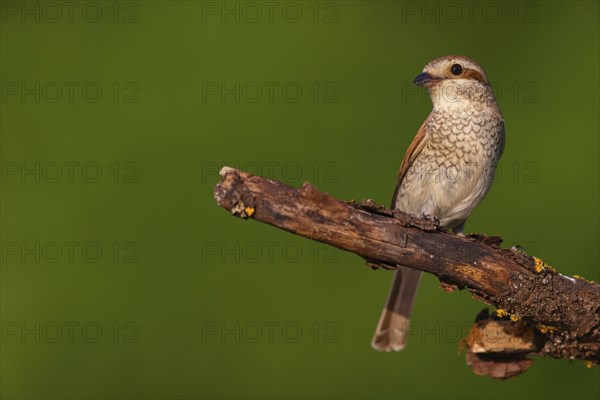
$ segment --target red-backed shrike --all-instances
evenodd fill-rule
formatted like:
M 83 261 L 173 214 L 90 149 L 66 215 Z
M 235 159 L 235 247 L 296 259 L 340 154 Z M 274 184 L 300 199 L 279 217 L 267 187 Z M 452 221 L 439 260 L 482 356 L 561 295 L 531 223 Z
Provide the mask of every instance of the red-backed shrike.
M 437 217 L 441 226 L 462 235 L 466 220 L 490 189 L 494 176 L 497 163 L 503 151 L 505 138 L 504 121 L 485 73 L 474 61 L 462 56 L 447 56 L 433 60 L 425 66 L 422 73 L 415 78 L 414 83 L 427 88 L 434 108 L 417 132 L 402 162 L 399 172 L 392 207 L 407 213 L 419 216 L 426 215 Z M 422 272 L 398 265 L 387 300 L 371 344 L 378 351 L 398 351 L 406 347 L 409 320 L 414 298 Z

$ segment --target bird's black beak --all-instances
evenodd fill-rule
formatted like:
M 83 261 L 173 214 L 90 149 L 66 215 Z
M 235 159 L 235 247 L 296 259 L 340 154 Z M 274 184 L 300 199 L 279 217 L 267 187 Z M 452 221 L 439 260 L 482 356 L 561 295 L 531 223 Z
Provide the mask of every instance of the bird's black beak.
M 418 86 L 426 86 L 434 80 L 434 78 L 428 73 L 424 72 L 420 74 L 413 80 L 414 84 Z

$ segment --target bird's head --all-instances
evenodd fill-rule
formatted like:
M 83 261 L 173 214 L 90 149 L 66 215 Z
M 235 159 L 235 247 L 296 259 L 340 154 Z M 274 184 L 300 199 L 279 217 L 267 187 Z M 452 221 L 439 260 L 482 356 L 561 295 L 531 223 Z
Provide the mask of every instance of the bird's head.
M 463 56 L 445 56 L 433 60 L 424 67 L 423 72 L 416 77 L 413 82 L 415 85 L 424 87 L 428 89 L 430 93 L 434 107 L 442 105 L 446 106 L 457 105 L 474 102 L 488 101 L 491 94 L 493 100 L 493 95 L 486 75 L 482 68 L 472 60 Z

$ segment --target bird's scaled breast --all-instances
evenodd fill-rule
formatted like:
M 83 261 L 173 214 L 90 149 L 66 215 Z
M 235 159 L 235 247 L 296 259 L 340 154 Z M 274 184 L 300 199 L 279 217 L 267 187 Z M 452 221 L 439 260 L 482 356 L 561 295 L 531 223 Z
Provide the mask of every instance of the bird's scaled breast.
M 437 216 L 443 226 L 448 226 L 467 217 L 488 191 L 492 183 L 504 138 L 504 127 L 502 117 L 496 112 L 467 112 L 433 111 L 426 126 L 427 142 L 408 170 L 401 184 L 395 206 L 403 211 L 418 215 L 423 213 Z

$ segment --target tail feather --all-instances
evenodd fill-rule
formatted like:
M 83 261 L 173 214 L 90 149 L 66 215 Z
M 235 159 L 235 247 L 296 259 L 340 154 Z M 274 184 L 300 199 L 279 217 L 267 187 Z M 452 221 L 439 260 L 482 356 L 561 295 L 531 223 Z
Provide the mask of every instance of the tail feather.
M 400 266 L 399 266 L 394 275 L 392 284 L 385 307 L 379 320 L 371 345 L 376 350 L 385 352 L 402 350 L 406 345 L 408 339 L 410 315 L 412 309 L 413 301 L 423 272 Z

